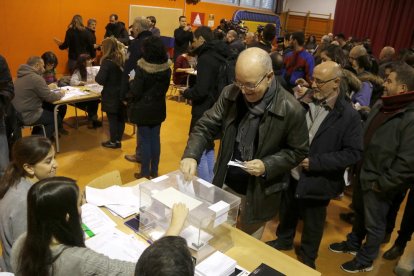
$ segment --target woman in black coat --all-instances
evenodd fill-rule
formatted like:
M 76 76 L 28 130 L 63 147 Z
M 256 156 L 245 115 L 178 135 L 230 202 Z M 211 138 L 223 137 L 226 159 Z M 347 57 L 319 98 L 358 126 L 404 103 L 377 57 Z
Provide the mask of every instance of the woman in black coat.
M 124 105 L 122 104 L 120 95 L 121 89 L 122 72 L 125 58 L 123 46 L 113 37 L 109 37 L 103 41 L 102 46 L 103 56 L 101 60 L 101 67 L 95 79 L 98 84 L 103 85 L 102 96 L 102 110 L 106 112 L 109 123 L 110 140 L 102 143 L 102 146 L 109 148 L 121 148 L 121 142 L 125 127 Z
M 141 173 L 135 173 L 135 178 L 148 177 L 158 177 L 158 167 L 160 155 L 160 130 L 161 124 L 166 118 L 166 107 L 165 96 L 169 87 L 171 74 L 170 63 L 165 48 L 160 38 L 152 36 L 145 39 L 142 46 L 143 56 L 138 62 L 136 73 L 130 92 L 130 99 L 128 111 L 130 121 L 137 124 L 141 151 Z

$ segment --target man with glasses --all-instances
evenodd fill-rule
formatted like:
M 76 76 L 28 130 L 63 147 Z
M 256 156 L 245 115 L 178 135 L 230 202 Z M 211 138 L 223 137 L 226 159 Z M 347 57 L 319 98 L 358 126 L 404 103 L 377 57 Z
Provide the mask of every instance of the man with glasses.
M 314 268 L 324 228 L 327 207 L 331 199 L 338 197 L 343 192 L 344 184 L 344 172 L 347 167 L 353 165 L 361 158 L 362 150 L 362 127 L 358 113 L 344 97 L 344 92 L 340 90 L 340 86 L 342 75 L 342 68 L 334 62 L 328 61 L 315 67 L 313 78 L 312 88 L 302 100 L 307 110 L 306 119 L 309 135 L 310 150 L 308 155 L 291 173 L 290 187 L 282 194 L 280 213 L 280 222 L 276 231 L 277 239 L 267 243 L 279 250 L 293 250 L 293 243 L 299 218 L 303 218 L 303 229 L 299 253 L 299 257 L 304 264 Z
M 288 172 L 299 163 L 308 153 L 308 137 L 304 110 L 291 94 L 282 88 L 273 76 L 271 59 L 266 51 L 254 47 L 241 51 L 236 64 L 236 76 L 234 84 L 225 87 L 217 101 L 211 109 L 207 110 L 194 127 L 190 135 L 181 163 L 181 170 L 187 179 L 191 179 L 195 173 L 198 162 L 206 144 L 211 143 L 217 134 L 222 133 L 221 145 L 216 163 L 213 184 L 223 188 L 241 197 L 240 217 L 237 226 L 242 230 L 259 239 L 263 232 L 265 223 L 278 213 L 281 193 L 288 185 Z

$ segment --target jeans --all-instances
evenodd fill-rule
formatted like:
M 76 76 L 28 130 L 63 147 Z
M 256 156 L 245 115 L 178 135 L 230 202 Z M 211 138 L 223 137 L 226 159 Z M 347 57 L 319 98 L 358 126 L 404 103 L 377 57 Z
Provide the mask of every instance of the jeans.
M 3 117 L 1 117 L 0 120 L 0 153 L 1 151 L 0 158 L 0 177 L 2 176 L 9 162 L 9 152 L 7 136 L 5 123 Z
M 138 126 L 138 132 L 141 151 L 141 173 L 142 177 L 154 176 L 158 175 L 158 168 L 160 156 L 160 130 L 161 124 L 157 125 L 151 126 Z
M 214 153 L 214 149 L 210 150 L 205 150 L 202 155 L 197 169 L 199 177 L 204 180 L 211 183 L 213 179 L 214 175 L 213 169 L 214 169 L 215 158 Z
M 107 116 L 109 123 L 110 141 L 114 143 L 115 142 L 119 142 L 123 139 L 122 138 L 125 128 L 125 121 L 124 112 L 114 113 L 107 112 Z
M 276 234 L 281 245 L 292 246 L 296 232 L 296 229 L 300 216 L 303 220 L 303 229 L 300 250 L 300 255 L 304 263 L 313 265 L 317 257 L 320 244 L 322 239 L 328 204 L 330 200 L 321 200 L 302 198 L 295 198 L 295 193 L 297 185 L 297 181 L 291 177 L 289 188 L 285 191 L 282 192 L 282 196 L 279 215 L 280 219 Z
M 43 110 L 43 111 L 40 118 L 31 125 L 35 125 L 40 124 L 44 125 L 47 137 L 50 138 L 53 136 L 54 130 L 54 117 L 53 112 L 47 110 Z M 43 135 L 43 133 L 41 127 L 34 127 L 32 131 L 32 135 Z
M 381 243 L 385 235 L 387 219 L 387 216 L 392 202 L 381 195 L 381 194 L 371 190 L 365 191 L 361 191 L 359 188 L 358 192 L 354 190 L 354 194 L 359 193 L 357 197 L 360 202 L 358 202 L 357 206 L 363 206 L 363 211 L 362 215 L 358 214 L 361 210 L 355 210 L 356 212 L 355 220 L 353 226 L 352 231 L 347 237 L 347 245 L 350 247 L 359 251 L 356 256 L 356 260 L 363 265 L 371 265 L 374 260 L 378 255 Z M 362 241 L 365 237 L 366 234 L 366 242 L 361 246 Z

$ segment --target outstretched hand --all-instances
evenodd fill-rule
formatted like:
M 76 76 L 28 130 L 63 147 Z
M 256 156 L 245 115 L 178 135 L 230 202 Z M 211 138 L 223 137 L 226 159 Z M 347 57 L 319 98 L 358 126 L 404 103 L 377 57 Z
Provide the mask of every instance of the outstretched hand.
M 167 231 L 166 230 L 165 236 L 175 236 L 179 235 L 182 230 L 183 227 L 188 215 L 189 211 L 189 210 L 184 203 L 175 203 L 173 206 L 172 210 L 172 214 L 170 226 Z

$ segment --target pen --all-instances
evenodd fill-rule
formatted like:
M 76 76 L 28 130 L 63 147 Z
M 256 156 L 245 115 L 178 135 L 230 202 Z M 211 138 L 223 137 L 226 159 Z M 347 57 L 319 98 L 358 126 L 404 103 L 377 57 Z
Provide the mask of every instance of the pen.
M 145 237 L 145 236 L 138 232 L 135 232 L 138 236 L 145 240 L 145 241 L 151 245 L 151 244 L 154 242 L 150 240 Z

